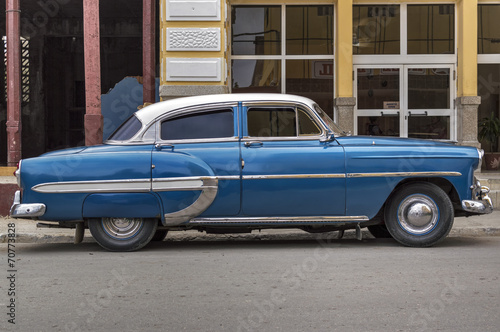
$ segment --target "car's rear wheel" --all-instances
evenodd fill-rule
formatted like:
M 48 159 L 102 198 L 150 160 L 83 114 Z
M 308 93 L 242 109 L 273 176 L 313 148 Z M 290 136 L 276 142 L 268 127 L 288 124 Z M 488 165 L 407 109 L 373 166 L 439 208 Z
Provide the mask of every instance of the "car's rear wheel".
M 431 246 L 439 242 L 445 238 L 451 230 L 454 219 L 454 211 L 452 203 L 449 197 L 442 189 L 435 185 L 430 183 L 419 182 L 407 185 L 401 188 L 390 197 L 385 209 L 385 224 L 392 237 L 403 245 L 417 247 L 426 247 Z
M 140 249 L 150 242 L 156 231 L 157 225 L 157 221 L 154 219 L 130 218 L 103 218 L 99 219 L 93 219 L 89 220 L 88 225 L 90 231 L 95 240 L 104 248 L 111 251 L 132 251 Z
M 370 233 L 371 234 L 376 238 L 393 238 L 387 229 L 387 227 L 383 224 L 379 225 L 372 225 L 367 227 Z

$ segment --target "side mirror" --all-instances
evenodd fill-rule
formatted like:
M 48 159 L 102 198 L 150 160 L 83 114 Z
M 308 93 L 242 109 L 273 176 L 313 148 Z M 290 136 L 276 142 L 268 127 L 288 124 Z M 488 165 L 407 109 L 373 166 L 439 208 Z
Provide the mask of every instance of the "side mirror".
M 320 139 L 320 142 L 329 142 L 333 140 L 334 136 L 334 135 L 335 134 L 331 133 L 324 136 L 323 135 Z

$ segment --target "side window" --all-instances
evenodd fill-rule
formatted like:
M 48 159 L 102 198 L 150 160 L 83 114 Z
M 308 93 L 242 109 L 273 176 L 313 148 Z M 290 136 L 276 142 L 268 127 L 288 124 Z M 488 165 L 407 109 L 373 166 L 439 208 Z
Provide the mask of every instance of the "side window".
M 218 110 L 181 116 L 163 121 L 161 124 L 161 140 L 196 139 L 234 137 L 234 130 L 233 109 L 224 109 L 222 110 Z
M 316 136 L 321 134 L 321 131 L 317 124 L 316 124 L 304 110 L 299 109 L 298 112 L 299 135 L 300 136 Z
M 249 109 L 247 114 L 248 130 L 248 135 L 255 137 L 284 137 L 297 136 L 296 122 L 296 114 L 294 108 L 253 108 Z

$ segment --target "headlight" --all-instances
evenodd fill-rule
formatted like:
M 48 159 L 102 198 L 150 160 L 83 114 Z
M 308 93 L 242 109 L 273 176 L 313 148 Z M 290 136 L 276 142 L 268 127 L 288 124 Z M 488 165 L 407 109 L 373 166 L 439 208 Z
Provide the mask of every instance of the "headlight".
M 22 161 L 21 159 L 18 163 L 18 165 L 16 171 L 15 170 L 14 174 L 16 177 L 17 183 L 20 188 L 21 186 L 21 180 L 20 176 L 21 166 Z

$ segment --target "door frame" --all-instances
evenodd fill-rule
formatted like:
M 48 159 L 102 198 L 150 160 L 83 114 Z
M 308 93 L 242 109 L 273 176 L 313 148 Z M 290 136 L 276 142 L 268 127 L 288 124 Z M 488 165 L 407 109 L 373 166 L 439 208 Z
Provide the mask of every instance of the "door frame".
M 408 137 L 408 120 L 409 112 L 426 112 L 426 116 L 450 116 L 450 139 L 445 141 L 456 141 L 457 137 L 457 115 L 455 102 L 456 94 L 456 69 L 455 64 L 451 63 L 445 64 L 441 63 L 413 64 L 365 64 L 353 66 L 353 95 L 358 101 L 358 69 L 399 69 L 400 88 L 399 93 L 399 109 L 377 109 L 359 110 L 357 102 L 354 111 L 354 134 L 358 136 L 358 116 L 399 116 L 399 137 Z M 408 69 L 413 68 L 449 68 L 450 82 L 449 109 L 434 109 L 408 110 Z

